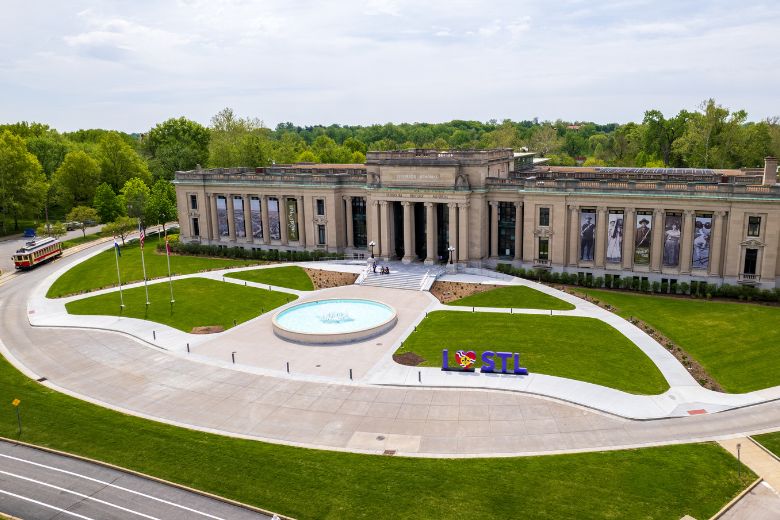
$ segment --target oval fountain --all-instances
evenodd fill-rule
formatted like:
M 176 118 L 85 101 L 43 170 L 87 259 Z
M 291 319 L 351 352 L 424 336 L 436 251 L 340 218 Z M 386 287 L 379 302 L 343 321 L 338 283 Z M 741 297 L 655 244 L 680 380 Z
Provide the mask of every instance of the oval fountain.
M 390 329 L 396 324 L 397 318 L 396 311 L 388 305 L 376 301 L 363 299 L 324 299 L 301 303 L 278 312 L 272 320 L 274 331 L 281 338 L 291 341 L 308 344 L 337 344 L 361 341 L 383 333 Z

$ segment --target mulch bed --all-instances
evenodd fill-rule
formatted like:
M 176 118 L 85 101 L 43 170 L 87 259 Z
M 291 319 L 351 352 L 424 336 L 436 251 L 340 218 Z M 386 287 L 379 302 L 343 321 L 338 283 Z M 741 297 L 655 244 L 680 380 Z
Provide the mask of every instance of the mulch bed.
M 445 304 L 471 295 L 502 287 L 506 287 L 504 285 L 482 284 L 458 282 L 436 281 L 431 287 L 430 292 L 441 302 Z
M 396 363 L 407 366 L 417 366 L 426 361 L 425 359 L 417 354 L 412 352 L 407 352 L 400 354 L 394 354 L 393 359 Z
M 354 284 L 354 283 L 358 276 L 357 274 L 324 270 L 319 269 L 303 268 L 309 277 L 314 285 L 315 289 L 321 289 L 337 287 Z
M 197 326 L 199 327 L 194 327 L 191 331 L 192 334 L 209 334 L 223 332 L 225 327 L 219 326 Z

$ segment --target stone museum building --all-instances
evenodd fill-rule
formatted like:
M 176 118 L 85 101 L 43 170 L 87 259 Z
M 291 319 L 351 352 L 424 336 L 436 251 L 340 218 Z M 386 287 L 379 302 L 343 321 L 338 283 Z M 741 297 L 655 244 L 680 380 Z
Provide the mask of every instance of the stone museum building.
M 318 250 L 362 257 L 373 254 L 380 259 L 400 259 L 406 262 L 443 263 L 451 259 L 461 265 L 492 266 L 501 261 L 521 267 L 583 273 L 587 276 L 628 276 L 670 283 L 697 280 L 710 283 L 749 284 L 764 288 L 780 287 L 780 187 L 777 183 L 777 158 L 767 158 L 763 169 L 718 170 L 708 169 L 547 166 L 532 153 L 515 153 L 510 149 L 439 151 L 415 148 L 410 150 L 368 152 L 365 164 L 301 164 L 248 168 L 201 169 L 175 173 L 181 241 L 232 247 L 290 250 Z

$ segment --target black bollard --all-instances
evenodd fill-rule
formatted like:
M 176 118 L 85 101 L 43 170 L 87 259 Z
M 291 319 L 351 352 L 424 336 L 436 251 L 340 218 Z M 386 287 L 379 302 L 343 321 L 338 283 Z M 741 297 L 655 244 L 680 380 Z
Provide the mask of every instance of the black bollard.
M 186 345 L 187 351 L 189 354 L 190 350 L 190 344 L 188 343 Z

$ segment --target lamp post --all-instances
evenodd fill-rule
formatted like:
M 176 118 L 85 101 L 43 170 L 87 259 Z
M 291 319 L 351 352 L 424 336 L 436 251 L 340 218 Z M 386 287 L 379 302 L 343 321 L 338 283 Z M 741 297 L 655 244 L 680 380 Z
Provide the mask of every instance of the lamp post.
M 447 250 L 449 254 L 449 264 L 453 264 L 453 257 L 455 249 L 455 247 L 451 246 L 450 245 L 447 249 Z
M 373 260 L 374 256 L 374 248 L 376 245 L 376 244 L 373 240 L 367 245 L 369 245 L 371 252 L 371 257 Z
M 738 478 L 741 479 L 741 458 L 740 453 L 741 447 L 741 443 L 737 443 L 736 447 L 737 451 L 738 465 Z

